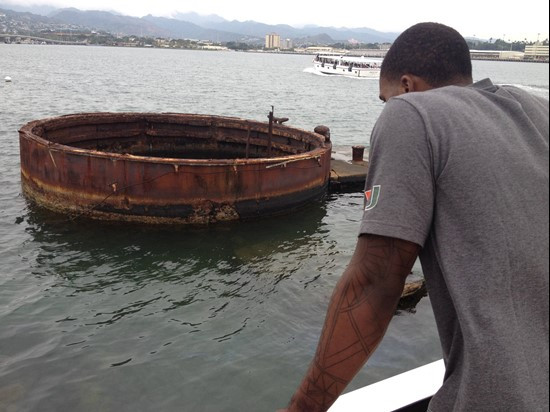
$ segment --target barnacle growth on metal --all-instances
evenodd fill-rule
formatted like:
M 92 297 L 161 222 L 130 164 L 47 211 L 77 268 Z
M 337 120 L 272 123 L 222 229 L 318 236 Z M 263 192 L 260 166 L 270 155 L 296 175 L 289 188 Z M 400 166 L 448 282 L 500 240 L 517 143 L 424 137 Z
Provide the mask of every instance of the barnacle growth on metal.
M 19 129 L 22 185 L 25 195 L 38 204 L 54 210 L 101 219 L 162 223 L 208 223 L 284 213 L 324 196 L 329 181 L 331 146 L 328 127 L 324 135 L 283 125 L 270 112 L 270 123 L 236 118 L 193 114 L 157 113 L 84 113 L 39 120 L 28 123 Z

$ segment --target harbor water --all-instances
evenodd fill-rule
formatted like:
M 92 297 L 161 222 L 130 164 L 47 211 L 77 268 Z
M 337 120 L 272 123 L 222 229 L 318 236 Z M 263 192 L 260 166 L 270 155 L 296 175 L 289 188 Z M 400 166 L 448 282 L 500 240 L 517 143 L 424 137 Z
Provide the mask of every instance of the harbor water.
M 17 129 L 30 120 L 78 112 L 119 111 L 203 113 L 266 121 L 273 104 L 276 116 L 290 117 L 289 125 L 309 130 L 320 124 L 329 126 L 337 158 L 351 158 L 351 146 L 368 144 L 370 131 L 382 109 L 376 80 L 326 76 L 312 73 L 312 56 L 251 53 L 63 46 L 0 45 L 0 79 L 10 76 L 13 81 L 0 83 L 0 411 L 271 411 L 284 406 L 301 378 L 315 350 L 328 300 L 354 249 L 363 200 L 362 193 L 335 194 L 292 215 L 204 227 L 161 227 L 88 221 L 50 212 L 30 204 L 21 194 Z M 414 310 L 397 313 L 378 351 L 350 385 L 348 391 L 441 358 L 441 353 L 429 300 L 425 297 Z M 549 98 L 548 64 L 474 61 L 474 79 L 491 77 L 495 83 L 513 84 Z M 417 263 L 414 275 L 422 275 Z

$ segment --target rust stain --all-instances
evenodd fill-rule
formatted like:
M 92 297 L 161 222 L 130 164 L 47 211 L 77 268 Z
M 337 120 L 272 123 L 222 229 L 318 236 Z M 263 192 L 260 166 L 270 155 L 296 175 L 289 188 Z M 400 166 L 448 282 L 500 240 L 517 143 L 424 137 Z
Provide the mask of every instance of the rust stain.
M 329 180 L 331 146 L 328 128 L 323 129 L 324 135 L 274 123 L 270 124 L 228 117 L 166 113 L 90 113 L 64 116 L 31 122 L 20 128 L 21 173 L 24 193 L 31 199 L 46 207 L 101 219 L 139 221 L 154 223 L 206 223 L 280 213 L 291 210 L 324 195 Z

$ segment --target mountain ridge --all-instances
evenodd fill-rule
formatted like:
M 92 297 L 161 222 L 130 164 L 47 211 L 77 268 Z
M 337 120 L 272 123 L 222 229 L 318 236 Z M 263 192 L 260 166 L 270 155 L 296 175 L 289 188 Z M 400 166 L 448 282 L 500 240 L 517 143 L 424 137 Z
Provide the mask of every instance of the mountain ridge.
M 142 17 L 133 17 L 109 11 L 97 10 L 81 10 L 74 8 L 63 8 L 53 9 L 49 6 L 41 6 L 38 10 L 45 12 L 52 21 L 84 27 L 91 30 L 101 30 L 122 35 L 134 35 L 181 38 L 186 39 L 207 40 L 215 42 L 240 42 L 258 44 L 262 44 L 267 33 L 278 33 L 282 38 L 299 39 L 321 39 L 329 43 L 346 42 L 352 39 L 364 43 L 384 43 L 393 42 L 399 33 L 383 32 L 364 27 L 355 29 L 349 28 L 324 27 L 312 25 L 298 28 L 285 24 L 272 25 L 254 21 L 227 20 L 220 16 L 213 14 L 204 16 L 194 12 L 186 13 L 176 13 L 172 18 L 149 15 Z M 17 6 L 18 12 L 32 12 L 32 7 Z M 10 4 L 0 3 L 0 9 L 12 10 Z M 44 14 L 32 13 L 42 18 Z

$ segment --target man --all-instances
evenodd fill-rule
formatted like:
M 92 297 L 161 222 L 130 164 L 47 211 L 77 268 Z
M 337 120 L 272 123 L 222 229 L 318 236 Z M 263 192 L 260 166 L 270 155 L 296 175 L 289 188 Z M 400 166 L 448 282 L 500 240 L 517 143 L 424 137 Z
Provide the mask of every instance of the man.
M 382 65 L 380 81 L 380 98 L 387 103 L 372 133 L 365 210 L 355 253 L 333 293 L 315 357 L 287 410 L 314 412 L 327 410 L 366 361 L 381 340 L 395 310 L 407 275 L 416 258 L 420 256 L 440 337 L 446 369 L 443 385 L 430 403 L 429 411 L 529 411 L 548 410 L 548 275 L 549 248 L 548 231 L 548 144 L 549 134 L 548 101 L 528 94 L 516 88 L 494 86 L 488 78 L 473 85 L 469 49 L 463 38 L 452 28 L 434 23 L 420 23 L 403 32 L 391 47 Z

